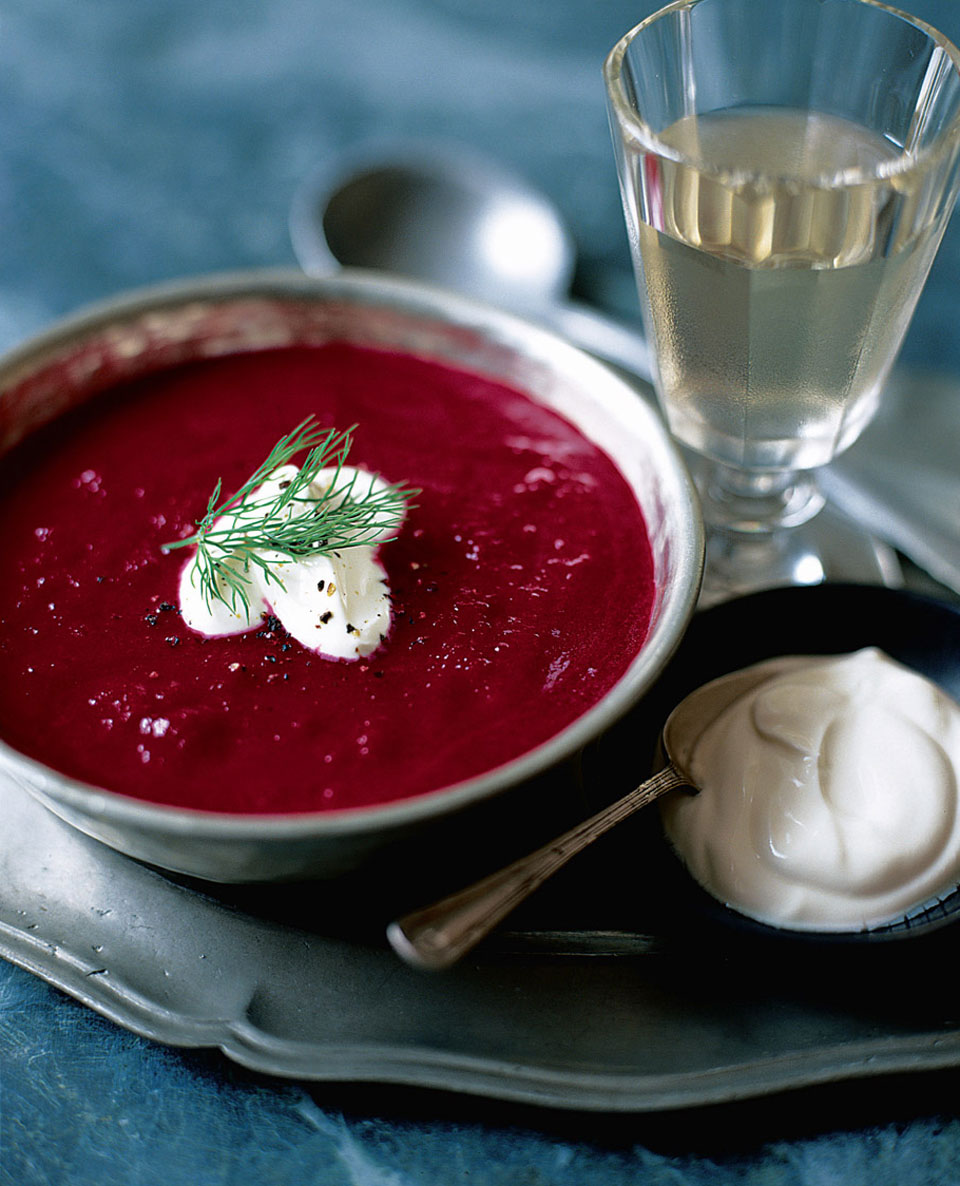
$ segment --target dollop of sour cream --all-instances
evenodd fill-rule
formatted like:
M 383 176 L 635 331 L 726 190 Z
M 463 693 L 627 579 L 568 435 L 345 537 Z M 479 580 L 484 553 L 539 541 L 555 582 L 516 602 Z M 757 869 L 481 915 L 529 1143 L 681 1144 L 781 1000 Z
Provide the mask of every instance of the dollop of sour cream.
M 390 594 L 386 572 L 377 558 L 378 546 L 397 531 L 396 525 L 364 543 L 347 546 L 332 552 L 294 559 L 277 552 L 260 551 L 274 576 L 269 580 L 259 566 L 253 565 L 243 574 L 249 579 L 247 607 L 232 604 L 231 591 L 221 579 L 220 587 L 224 600 L 205 597 L 197 573 L 195 555 L 186 563 L 180 574 L 179 593 L 181 616 L 188 627 L 207 636 L 222 636 L 244 632 L 262 625 L 263 615 L 273 613 L 290 635 L 306 647 L 329 659 L 356 660 L 373 652 L 385 638 L 391 626 Z M 350 466 L 320 470 L 305 492 L 311 498 L 320 498 L 336 483 L 337 492 L 350 487 L 357 500 L 387 488 L 382 478 Z M 281 466 L 249 496 L 251 501 L 273 499 L 298 471 L 294 465 Z M 236 555 L 226 554 L 221 563 L 242 571 L 242 562 Z M 290 505 L 290 515 L 309 514 L 309 502 Z M 234 516 L 228 514 L 217 520 L 214 527 L 227 526 Z
M 690 742 L 682 763 L 700 794 L 677 793 L 661 806 L 666 833 L 694 878 L 712 894 L 741 913 L 765 923 L 801 930 L 852 931 L 893 921 L 953 890 L 960 881 L 960 822 L 957 775 L 960 758 L 960 706 L 933 683 L 873 648 L 834 658 L 772 660 L 749 670 L 769 674 L 729 705 Z

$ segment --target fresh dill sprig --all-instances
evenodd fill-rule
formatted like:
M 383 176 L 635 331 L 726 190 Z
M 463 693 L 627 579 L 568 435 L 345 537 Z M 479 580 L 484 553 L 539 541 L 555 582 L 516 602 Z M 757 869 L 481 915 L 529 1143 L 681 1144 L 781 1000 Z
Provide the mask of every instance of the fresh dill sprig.
M 240 605 L 248 612 L 251 566 L 260 570 L 266 583 L 284 584 L 275 568 L 303 557 L 370 543 L 401 524 L 410 499 L 420 492 L 403 483 L 376 487 L 368 477 L 357 492 L 358 472 L 340 482 L 353 440 L 355 426 L 343 431 L 319 429 L 312 414 L 277 442 L 260 465 L 234 494 L 222 500 L 222 479 L 218 479 L 194 534 L 163 545 L 164 552 L 191 546 L 197 548 L 191 580 L 199 584 L 208 608 L 217 599 L 236 613 Z M 303 450 L 308 450 L 299 469 L 276 489 L 253 497 L 258 488 Z M 309 489 L 320 470 L 335 468 L 334 478 L 319 497 Z

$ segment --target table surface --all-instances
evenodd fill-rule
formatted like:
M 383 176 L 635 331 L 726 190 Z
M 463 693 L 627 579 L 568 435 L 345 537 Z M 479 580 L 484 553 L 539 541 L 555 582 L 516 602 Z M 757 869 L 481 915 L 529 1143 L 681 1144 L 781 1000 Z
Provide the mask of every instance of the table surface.
M 655 6 L 647 0 L 483 0 L 291 0 L 267 6 L 258 0 L 167 0 L 162 4 L 133 4 L 126 0 L 8 0 L 0 17 L 0 348 L 90 301 L 163 279 L 247 267 L 295 265 L 285 220 L 299 181 L 331 154 L 367 138 L 440 137 L 488 151 L 547 191 L 569 220 L 579 245 L 575 294 L 608 311 L 635 318 L 637 309 L 604 108 L 600 64 L 614 40 Z M 0 1183 L 38 1183 L 315 1183 L 405 1186 L 409 1183 L 844 1182 L 960 1182 L 960 1075 L 942 1072 L 827 1087 L 713 1107 L 633 1116 L 552 1112 L 441 1092 L 277 1080 L 245 1071 L 214 1052 L 182 1051 L 154 1044 L 116 1026 L 17 967 L 0 965 Z M 953 220 L 902 354 L 906 364 L 960 375 L 960 220 Z M 960 5 L 954 0 L 914 0 L 913 10 L 960 40 Z

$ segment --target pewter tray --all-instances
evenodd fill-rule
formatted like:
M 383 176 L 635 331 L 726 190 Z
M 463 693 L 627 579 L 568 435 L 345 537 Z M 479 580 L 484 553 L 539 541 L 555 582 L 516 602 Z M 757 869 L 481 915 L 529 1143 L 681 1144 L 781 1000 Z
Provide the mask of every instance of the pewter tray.
M 116 1022 L 142 1035 L 171 1045 L 219 1047 L 231 1059 L 262 1072 L 301 1079 L 410 1084 L 562 1108 L 638 1111 L 726 1101 L 848 1078 L 960 1066 L 960 1021 L 943 970 L 943 951 L 895 946 L 825 953 L 826 964 L 805 948 L 795 959 L 772 959 L 762 946 L 691 925 L 663 938 L 611 925 L 589 891 L 605 869 L 630 870 L 630 862 L 604 848 L 563 874 L 558 889 L 520 916 L 521 926 L 448 975 L 408 970 L 380 941 L 373 918 L 337 929 L 335 889 L 297 887 L 213 894 L 140 865 L 69 828 L 13 785 L 0 781 L 0 952 Z M 550 928 L 550 912 L 567 919 L 580 915 L 575 931 Z M 295 924 L 277 922 L 288 911 Z

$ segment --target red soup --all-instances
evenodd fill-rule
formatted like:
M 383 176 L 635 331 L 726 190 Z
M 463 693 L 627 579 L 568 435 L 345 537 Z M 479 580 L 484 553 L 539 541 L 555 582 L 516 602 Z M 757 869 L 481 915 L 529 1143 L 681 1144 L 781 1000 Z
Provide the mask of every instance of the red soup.
M 122 385 L 34 436 L 3 461 L 0 477 L 0 733 L 9 744 L 74 778 L 145 800 L 213 811 L 280 813 L 347 808 L 401 799 L 450 785 L 505 763 L 552 737 L 601 699 L 619 679 L 645 640 L 653 597 L 653 561 L 637 500 L 611 460 L 563 418 L 510 387 L 423 359 L 333 343 L 197 361 Z M 288 637 L 272 618 L 247 634 L 207 639 L 184 626 L 176 599 L 184 552 L 163 553 L 161 545 L 190 532 L 219 476 L 228 492 L 240 486 L 283 434 L 311 413 L 328 428 L 357 425 L 350 462 L 422 489 L 399 537 L 380 549 L 393 597 L 393 624 L 384 645 L 355 663 L 326 660 Z

